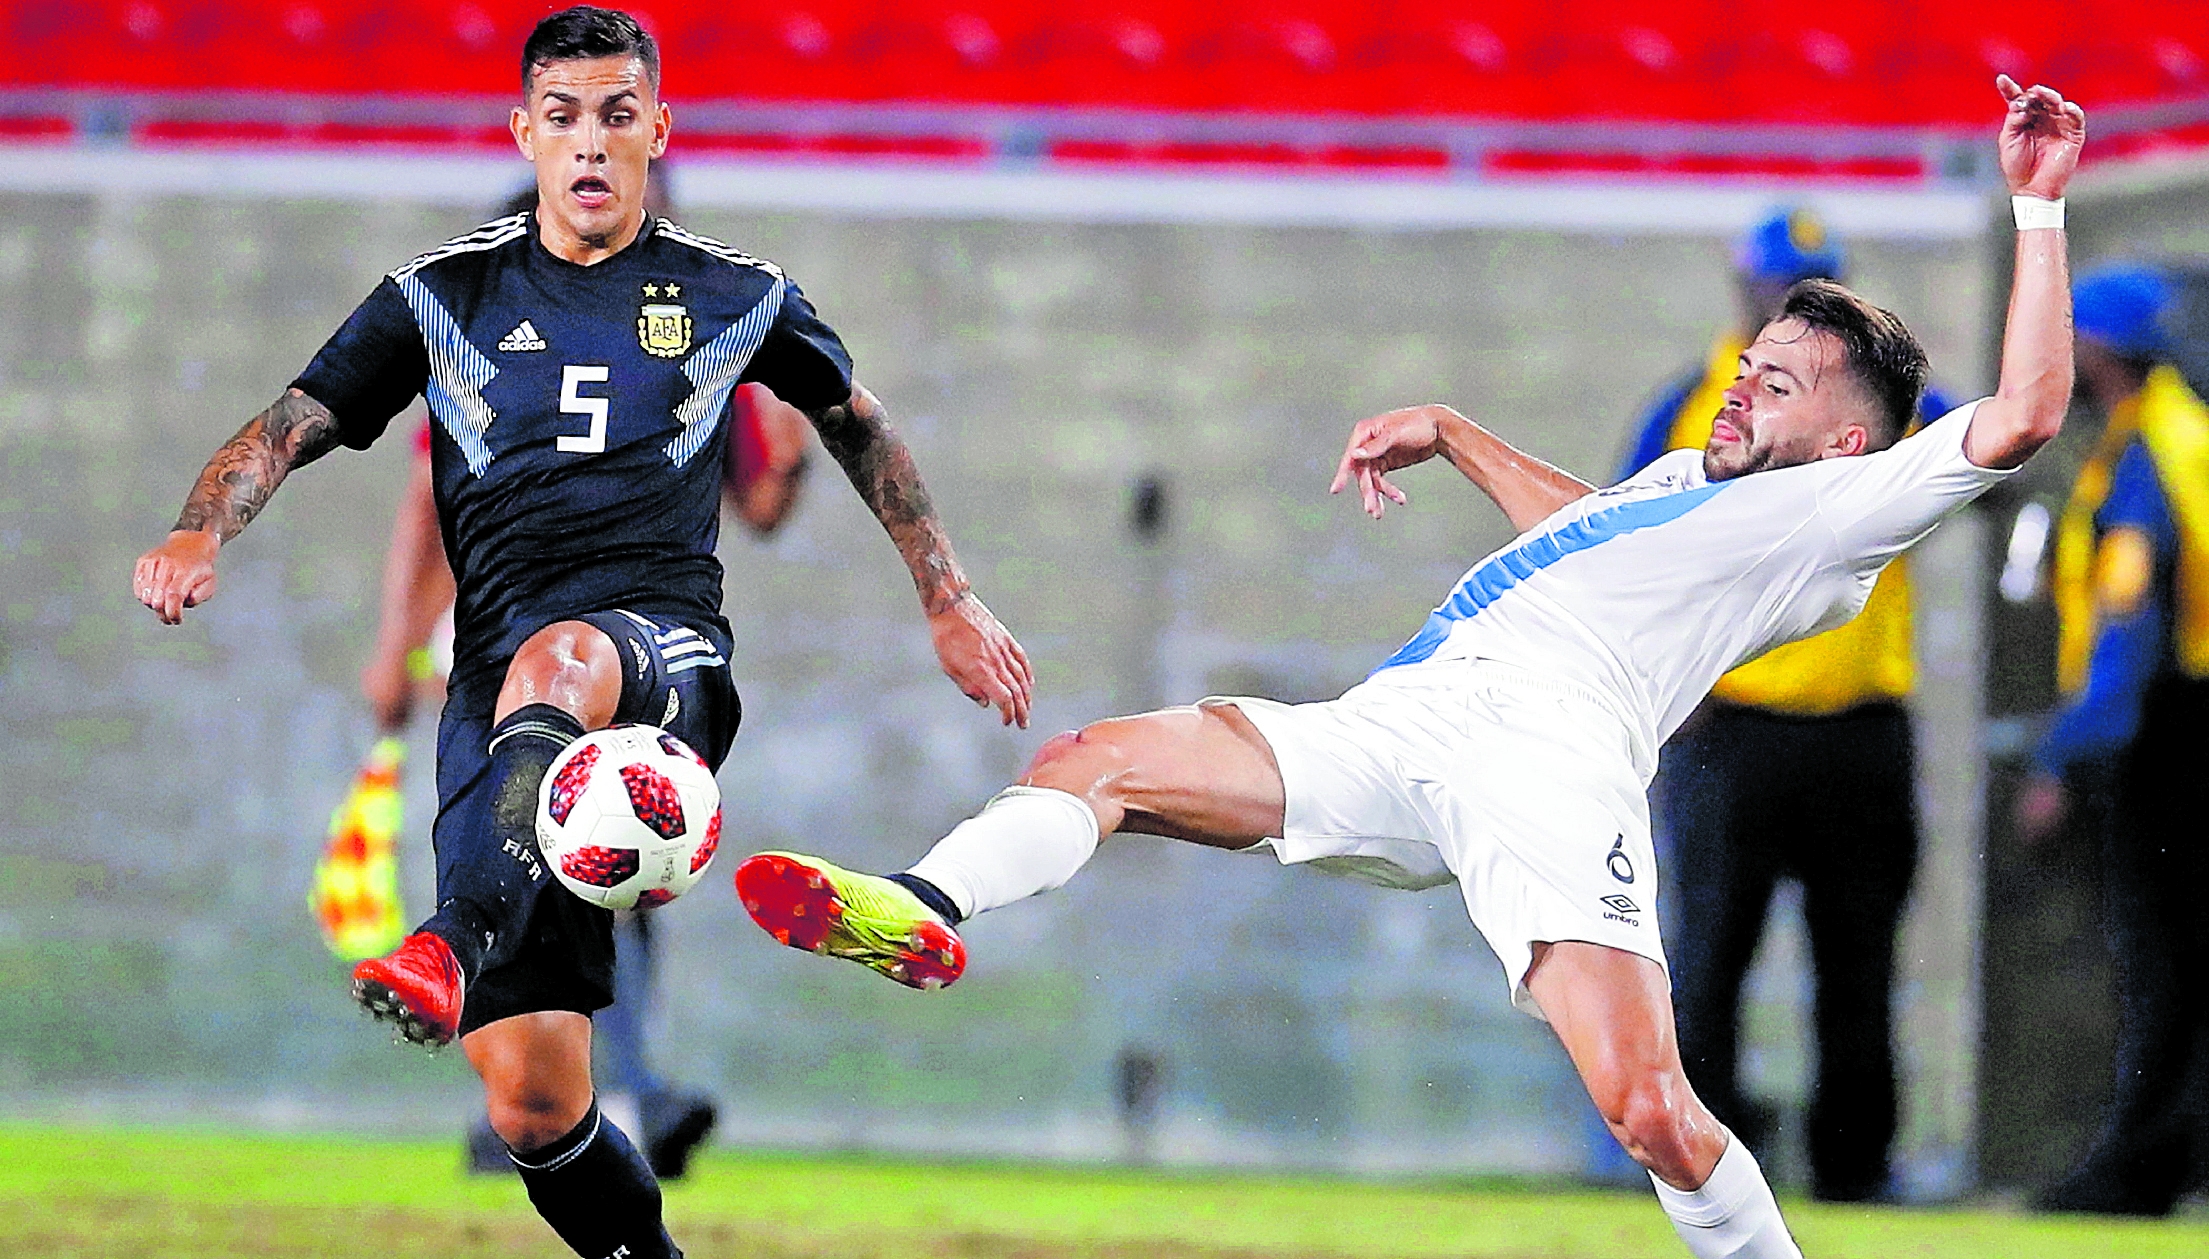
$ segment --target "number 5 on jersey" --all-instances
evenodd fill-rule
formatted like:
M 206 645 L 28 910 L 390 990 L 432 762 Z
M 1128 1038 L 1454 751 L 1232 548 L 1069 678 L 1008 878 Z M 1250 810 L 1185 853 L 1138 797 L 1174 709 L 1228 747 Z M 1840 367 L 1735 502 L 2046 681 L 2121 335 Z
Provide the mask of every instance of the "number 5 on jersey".
M 577 392 L 578 385 L 586 383 L 603 383 L 609 379 L 610 369 L 602 365 L 564 365 L 560 404 L 560 412 L 587 415 L 591 418 L 589 430 L 585 435 L 561 435 L 556 438 L 556 450 L 566 453 L 597 454 L 606 450 L 606 429 L 610 400 L 605 398 L 580 396 Z

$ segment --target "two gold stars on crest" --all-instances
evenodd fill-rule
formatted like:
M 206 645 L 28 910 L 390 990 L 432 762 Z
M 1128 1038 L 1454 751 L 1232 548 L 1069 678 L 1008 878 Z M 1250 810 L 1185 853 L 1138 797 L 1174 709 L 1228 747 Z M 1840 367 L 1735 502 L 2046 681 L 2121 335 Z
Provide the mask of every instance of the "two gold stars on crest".
M 663 292 L 666 297 L 672 298 L 680 295 L 680 286 L 672 282 L 668 282 L 664 286 L 647 283 L 642 286 L 643 295 L 648 298 L 663 296 Z

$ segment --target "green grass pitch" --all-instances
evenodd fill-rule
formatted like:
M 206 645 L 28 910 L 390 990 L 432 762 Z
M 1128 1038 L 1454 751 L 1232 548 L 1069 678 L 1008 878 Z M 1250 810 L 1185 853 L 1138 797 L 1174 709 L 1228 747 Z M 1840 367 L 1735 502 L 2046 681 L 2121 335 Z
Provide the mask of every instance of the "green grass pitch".
M 1104 1259 L 1312 1259 L 1358 1256 L 1399 1259 L 1681 1259 L 1685 1254 L 1649 1195 L 1473 1182 L 1385 1183 L 1303 1175 L 1201 1174 L 716 1152 L 667 1194 L 671 1223 L 691 1259 L 1056 1259 L 1087 1255 Z M 510 1177 L 468 1177 L 460 1171 L 458 1142 L 367 1141 L 190 1130 L 35 1127 L 0 1125 L 0 1232 L 10 1253 L 64 1259 L 93 1256 L 413 1259 L 565 1255 Z M 2209 1256 L 2209 1220 L 2151 1223 L 2029 1218 L 1988 1212 L 1838 1208 L 1793 1202 L 1789 1215 L 1811 1259 L 2154 1259 Z

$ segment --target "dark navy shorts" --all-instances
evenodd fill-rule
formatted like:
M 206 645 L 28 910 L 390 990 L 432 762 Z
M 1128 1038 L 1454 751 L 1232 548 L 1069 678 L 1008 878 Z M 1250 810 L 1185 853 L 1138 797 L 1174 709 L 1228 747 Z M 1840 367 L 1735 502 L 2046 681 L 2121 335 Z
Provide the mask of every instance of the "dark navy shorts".
M 719 625 L 698 628 L 621 609 L 573 617 L 606 633 L 623 657 L 623 686 L 614 722 L 657 725 L 687 743 L 718 770 L 740 722 L 741 706 L 727 667 L 731 646 Z M 589 1015 L 613 1002 L 613 914 L 570 894 L 548 871 L 521 943 L 511 959 L 483 973 L 467 990 L 460 1029 L 462 1036 L 505 1017 L 554 1009 Z M 474 861 L 542 861 L 533 848 L 522 857 L 500 851 L 491 822 L 495 793 L 487 749 L 495 700 L 468 702 L 456 694 L 448 701 L 440 723 L 437 752 L 438 814 L 432 831 L 438 864 L 439 902 L 443 903 L 449 870 Z

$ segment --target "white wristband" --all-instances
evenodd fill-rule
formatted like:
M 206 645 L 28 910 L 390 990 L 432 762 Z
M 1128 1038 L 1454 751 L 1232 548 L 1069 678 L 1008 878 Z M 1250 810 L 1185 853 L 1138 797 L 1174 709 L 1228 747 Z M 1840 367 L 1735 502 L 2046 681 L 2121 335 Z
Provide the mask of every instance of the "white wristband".
M 2041 229 L 2063 229 L 2065 225 L 2065 202 L 2060 198 L 2051 200 L 2029 195 L 2012 195 L 2013 217 L 2018 231 Z

